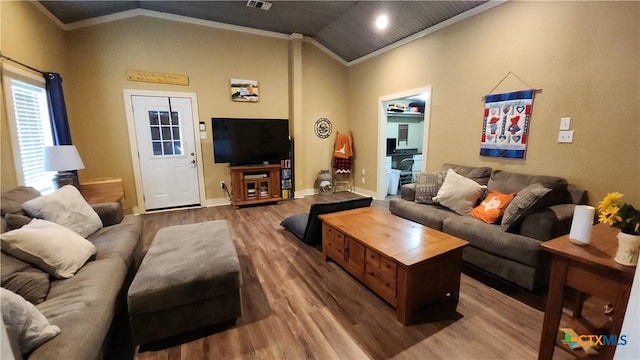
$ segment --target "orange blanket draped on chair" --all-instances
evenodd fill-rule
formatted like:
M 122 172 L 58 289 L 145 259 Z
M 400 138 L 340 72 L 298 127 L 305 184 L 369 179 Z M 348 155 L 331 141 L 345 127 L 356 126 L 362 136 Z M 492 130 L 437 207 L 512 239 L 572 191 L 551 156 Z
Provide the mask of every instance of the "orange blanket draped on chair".
M 334 155 L 333 166 L 336 173 L 341 174 L 347 174 L 351 173 L 352 167 L 352 163 L 351 159 L 353 155 L 353 142 L 351 134 L 352 133 L 344 134 L 337 133 L 334 148 Z

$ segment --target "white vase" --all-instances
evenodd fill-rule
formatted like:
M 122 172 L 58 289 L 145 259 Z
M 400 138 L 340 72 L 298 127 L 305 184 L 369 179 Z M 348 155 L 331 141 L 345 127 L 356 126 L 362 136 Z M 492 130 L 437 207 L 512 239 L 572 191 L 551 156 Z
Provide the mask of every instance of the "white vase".
M 638 262 L 640 251 L 640 235 L 632 235 L 621 232 L 619 232 L 617 236 L 618 242 L 618 247 L 615 259 L 614 260 L 618 263 L 627 266 L 634 266 L 638 264 Z

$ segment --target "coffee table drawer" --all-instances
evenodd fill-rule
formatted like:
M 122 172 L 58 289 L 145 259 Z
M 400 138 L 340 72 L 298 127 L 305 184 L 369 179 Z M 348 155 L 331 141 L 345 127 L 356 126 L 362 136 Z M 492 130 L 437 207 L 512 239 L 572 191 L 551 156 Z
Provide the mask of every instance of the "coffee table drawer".
M 341 263 L 345 260 L 345 241 L 344 236 L 341 232 L 337 231 L 331 227 L 323 224 L 323 250 L 327 255 Z
M 380 267 L 381 277 L 384 278 L 394 279 L 394 281 L 397 277 L 397 264 L 394 262 L 382 256 L 380 256 Z
M 397 294 L 397 282 L 396 278 L 397 274 L 397 264 L 374 251 L 366 247 L 365 277 L 366 281 L 374 288 L 381 293 L 380 295 L 387 299 L 390 297 L 395 298 Z

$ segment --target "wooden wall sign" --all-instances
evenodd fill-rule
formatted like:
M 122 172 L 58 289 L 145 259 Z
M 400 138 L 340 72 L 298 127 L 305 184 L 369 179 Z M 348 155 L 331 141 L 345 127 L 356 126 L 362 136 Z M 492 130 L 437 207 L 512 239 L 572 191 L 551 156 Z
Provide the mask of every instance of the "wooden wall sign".
M 132 81 L 146 82 L 164 84 L 174 85 L 189 86 L 189 80 L 188 76 L 184 75 L 173 74 L 159 73 L 142 71 L 130 70 L 126 70 L 126 76 L 127 80 Z

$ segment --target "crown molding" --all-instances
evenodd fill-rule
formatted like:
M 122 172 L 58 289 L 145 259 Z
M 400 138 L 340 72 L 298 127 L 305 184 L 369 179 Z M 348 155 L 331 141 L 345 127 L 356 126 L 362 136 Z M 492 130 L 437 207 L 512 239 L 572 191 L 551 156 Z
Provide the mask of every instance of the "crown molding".
M 307 36 L 304 36 L 303 41 L 311 44 L 318 48 L 325 53 L 345 66 L 349 66 L 347 62 L 339 56 L 318 42 L 312 38 Z

